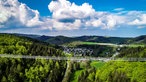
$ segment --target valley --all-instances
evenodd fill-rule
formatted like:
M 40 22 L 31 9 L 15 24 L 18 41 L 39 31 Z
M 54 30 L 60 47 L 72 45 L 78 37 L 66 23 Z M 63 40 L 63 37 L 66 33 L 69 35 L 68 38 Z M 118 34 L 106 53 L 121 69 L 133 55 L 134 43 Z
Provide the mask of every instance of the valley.
M 51 40 L 45 40 L 50 36 L 45 36 L 45 39 L 36 39 L 43 36 L 32 35 L 12 34 L 1 33 L 0 36 L 0 54 L 4 54 L 0 56 L 0 78 L 1 82 L 10 82 L 8 81 L 15 82 L 47 82 L 101 82 L 145 82 L 146 80 L 145 74 L 146 62 L 144 61 L 138 61 L 138 59 L 134 61 L 116 60 L 109 60 L 107 59 L 113 57 L 116 59 L 121 58 L 126 59 L 134 58 L 139 58 L 144 59 L 146 56 L 145 37 L 139 38 L 138 37 L 134 38 L 121 38 L 117 39 L 113 38 L 113 42 L 109 36 L 108 39 L 111 42 L 105 42 L 107 39 L 107 37 L 103 39 L 103 37 L 99 40 L 96 38 L 99 36 L 94 37 L 94 42 L 92 37 L 86 36 L 81 38 L 75 39 L 71 37 L 66 37 L 68 38 L 62 36 L 56 39 L 56 37 L 51 38 Z M 88 50 L 93 50 L 93 51 L 91 55 L 77 56 L 73 56 L 74 52 L 73 52 L 66 54 L 64 50 L 63 46 L 66 46 L 68 48 L 72 48 L 80 50 L 85 49 L 85 51 Z M 60 41 L 63 40 L 61 43 L 56 43 L 56 42 Z M 75 53 L 77 54 L 81 54 L 82 52 L 78 51 L 81 53 Z M 97 58 L 102 58 L 100 59 L 95 59 Z M 52 42 L 55 42 L 53 45 Z M 104 60 L 108 60 L 108 61 L 104 61 Z

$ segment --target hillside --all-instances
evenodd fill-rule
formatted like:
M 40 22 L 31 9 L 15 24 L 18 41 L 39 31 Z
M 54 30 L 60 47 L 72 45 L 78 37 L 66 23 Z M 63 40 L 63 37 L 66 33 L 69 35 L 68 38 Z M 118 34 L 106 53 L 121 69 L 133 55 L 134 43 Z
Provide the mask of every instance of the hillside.
M 47 40 L 44 41 L 46 42 L 53 44 L 57 44 L 60 45 L 66 43 L 68 43 L 76 41 L 92 42 L 109 43 L 120 44 L 126 43 L 124 42 L 128 42 L 126 41 L 132 38 L 126 38 L 114 37 L 110 37 L 96 36 L 87 36 L 73 37 L 58 36 L 55 37 L 49 38 Z M 41 41 L 43 41 L 45 40 L 41 39 Z
M 142 35 L 137 37 L 131 38 L 117 37 L 113 37 L 97 36 L 82 36 L 74 37 L 58 36 L 50 36 L 42 35 L 41 37 L 41 35 L 21 34 L 15 34 L 13 35 L 23 36 L 35 39 L 41 41 L 46 42 L 52 44 L 61 45 L 67 43 L 75 42 L 79 41 L 86 42 L 93 42 L 102 43 L 106 43 L 121 44 L 146 44 L 146 35 Z
M 128 41 L 128 43 L 141 44 L 146 44 L 146 35 L 142 35 L 137 37 L 136 37 Z
M 54 45 L 50 45 L 49 43 L 42 42 L 38 40 L 22 36 L 19 36 L 11 34 L 0 34 L 0 51 L 1 51 L 0 53 L 12 54 L 27 55 L 50 55 L 54 54 L 50 52 L 50 50 L 54 52 L 58 50 L 54 48 L 56 48 L 58 47 Z M 23 54 L 22 52 L 23 50 Z M 58 55 L 60 55 L 59 53 Z
M 51 44 L 55 44 L 60 45 L 65 43 L 74 42 L 72 41 L 77 41 L 77 39 L 75 38 L 62 36 L 55 36 L 57 37 L 50 38 L 44 41 L 50 43 Z
M 52 44 L 62 45 L 63 44 L 72 42 L 76 41 L 91 42 L 107 43 L 121 44 L 128 43 L 126 42 L 133 39 L 131 38 L 126 38 L 116 37 L 112 37 L 98 36 L 83 36 L 73 37 L 59 36 L 49 36 L 41 35 L 43 36 L 35 35 L 21 34 L 16 34 L 18 35 L 27 37 L 35 39 L 46 42 Z
M 82 41 L 93 42 L 104 43 L 108 43 L 121 44 L 125 43 L 127 40 L 132 39 L 130 38 L 126 38 L 116 37 L 112 37 L 98 36 L 83 36 L 79 37 L 75 37 L 79 40 Z
M 79 62 L 71 61 L 55 60 L 31 59 L 24 59 L 16 58 L 18 59 L 0 57 L 0 81 L 3 82 L 145 82 L 146 80 L 146 72 L 145 74 L 146 63 L 144 62 L 124 62 L 112 61 L 108 62 L 96 61 L 77 61 Z M 64 55 L 60 49 L 53 45 L 33 39 L 31 38 L 34 38 L 34 35 L 30 38 L 18 35 L 10 34 L 0 34 L 0 54 L 4 54 L 25 55 L 29 55 L 54 56 L 64 56 Z M 124 47 L 120 50 L 120 54 L 119 57 L 139 57 L 139 56 L 136 55 L 140 53 L 140 57 L 145 57 L 145 53 L 146 49 L 145 47 Z M 109 51 L 108 52 L 113 50 L 112 46 L 108 46 L 108 47 L 104 45 L 92 45 L 97 43 L 96 42 L 85 42 L 84 45 L 78 45 L 78 47 L 87 47 L 95 49 L 96 52 L 97 50 L 97 53 L 102 53 L 101 51 L 105 52 Z M 83 41 L 88 39 L 89 37 L 85 38 L 87 39 L 81 38 Z M 45 37 L 47 40 L 47 36 L 43 36 L 45 41 Z M 64 38 L 63 40 L 67 37 L 59 36 L 60 37 Z M 62 40 L 61 38 L 57 41 Z
M 65 73 L 66 66 L 66 62 L 64 61 L 56 61 L 48 60 L 30 59 L 20 59 L 6 58 L 0 57 L 0 81 L 3 82 L 42 82 L 48 81 L 51 82 L 61 82 Z M 18 36 L 10 34 L 0 34 L 0 54 L 5 54 L 22 55 L 28 55 L 33 56 L 31 55 L 40 56 L 63 56 L 63 54 L 61 50 L 57 49 L 53 46 L 48 44 L 48 43 L 41 42 L 37 40 L 20 36 Z

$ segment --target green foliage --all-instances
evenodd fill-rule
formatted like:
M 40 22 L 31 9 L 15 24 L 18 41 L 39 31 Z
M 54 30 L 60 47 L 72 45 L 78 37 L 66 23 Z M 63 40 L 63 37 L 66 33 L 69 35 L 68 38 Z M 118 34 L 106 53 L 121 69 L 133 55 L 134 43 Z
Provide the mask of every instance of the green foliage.
M 127 43 L 128 40 L 132 40 L 132 38 L 127 38 L 113 37 L 98 36 L 87 36 L 73 37 L 58 36 L 55 37 L 47 36 L 42 35 L 44 36 L 34 36 L 34 37 L 30 35 L 31 36 L 27 35 L 22 35 L 25 36 L 37 39 L 41 41 L 48 42 L 48 43 L 60 45 L 73 42 L 92 42 L 105 43 L 109 43 L 120 44 Z
M 1 82 L 7 82 L 7 80 L 5 76 L 3 76 L 1 80 Z
M 63 55 L 61 50 L 54 48 L 55 47 L 46 43 L 42 42 L 32 39 L 24 37 L 17 36 L 10 34 L 0 34 L 0 54 L 9 54 L 24 55 L 48 55 L 53 56 L 51 55 L 57 56 L 61 56 Z
M 144 82 L 146 81 L 145 77 L 146 79 L 146 62 L 118 62 L 110 61 L 112 62 L 108 62 L 104 64 L 102 65 L 104 66 L 100 66 L 100 64 L 99 67 L 95 68 L 94 65 L 98 65 L 98 64 L 94 63 L 96 62 L 91 62 L 91 67 L 89 68 L 83 67 L 85 68 L 75 70 L 72 75 L 73 75 L 71 80 L 71 82 Z
M 66 61 L 56 61 L 48 60 L 30 59 L 20 59 L 4 58 L 0 58 L 0 78 L 1 82 L 43 82 L 47 81 L 52 82 L 61 82 L 65 73 L 66 67 Z M 53 46 L 46 43 L 35 40 L 29 38 L 17 36 L 9 34 L 0 34 L 0 54 L 5 54 L 22 55 L 32 55 L 49 56 L 64 56 L 64 55 L 60 49 L 57 49 Z
M 146 35 L 142 35 L 137 37 L 136 37 L 130 40 L 128 40 L 128 44 L 129 43 L 132 44 L 130 43 L 137 44 L 146 44 Z
M 93 61 L 90 63 L 91 67 L 97 68 L 96 69 L 101 67 L 104 66 L 105 63 L 100 61 Z
M 91 61 L 79 61 L 75 62 L 71 61 L 55 61 L 51 60 L 33 59 L 19 59 L 0 58 L 0 81 L 3 82 L 46 82 L 44 81 L 51 82 L 102 82 L 146 82 L 146 62 L 114 62 L 114 61 L 103 63 L 104 62 L 95 61 L 89 62 Z M 9 34 L 0 34 L 0 54 L 4 54 L 25 55 L 30 55 L 51 56 L 64 56 L 64 55 L 60 49 L 48 44 L 40 42 L 39 41 L 24 37 L 17 36 Z M 123 48 L 119 51 L 120 53 L 119 57 L 145 57 L 146 52 L 146 48 L 144 47 L 125 47 L 127 48 Z M 105 54 L 105 52 L 114 51 L 114 49 L 110 47 L 90 45 L 86 44 L 88 45 L 80 45 L 77 47 L 86 47 L 90 48 L 95 49 L 96 53 Z M 98 37 L 94 37 L 95 40 Z M 85 38 L 80 38 L 83 39 Z
M 146 47 L 123 47 L 120 51 L 119 53 L 121 53 L 117 56 L 120 57 L 127 57 L 138 58 L 142 58 L 146 57 Z

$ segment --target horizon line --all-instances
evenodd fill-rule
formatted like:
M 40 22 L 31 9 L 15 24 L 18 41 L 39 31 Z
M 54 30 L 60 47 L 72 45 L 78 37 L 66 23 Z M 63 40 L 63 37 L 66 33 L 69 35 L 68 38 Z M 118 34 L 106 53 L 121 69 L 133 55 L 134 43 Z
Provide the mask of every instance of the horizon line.
M 144 34 L 139 35 L 135 36 L 119 36 L 105 35 L 94 35 L 96 34 L 90 35 L 88 35 L 84 34 L 86 35 L 81 35 L 69 36 L 61 34 L 55 35 L 50 35 L 44 34 L 30 33 L 25 33 L 11 32 L 0 32 L 0 34 L 17 34 L 28 35 L 32 35 L 36 36 L 34 35 L 39 36 L 46 36 L 55 37 L 59 36 L 70 37 L 76 37 L 89 36 L 93 36 L 106 37 L 113 37 L 117 38 L 115 37 L 122 38 L 133 38 L 141 36 L 144 36 Z M 146 34 L 145 33 L 145 35 L 146 35 Z

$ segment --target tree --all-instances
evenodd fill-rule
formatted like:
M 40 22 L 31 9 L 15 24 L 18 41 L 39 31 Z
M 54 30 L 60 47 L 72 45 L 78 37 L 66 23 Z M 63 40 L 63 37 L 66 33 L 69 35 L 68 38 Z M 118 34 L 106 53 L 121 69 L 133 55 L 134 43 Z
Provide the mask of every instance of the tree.
M 7 82 L 7 80 L 5 76 L 3 76 L 1 80 L 1 82 Z

